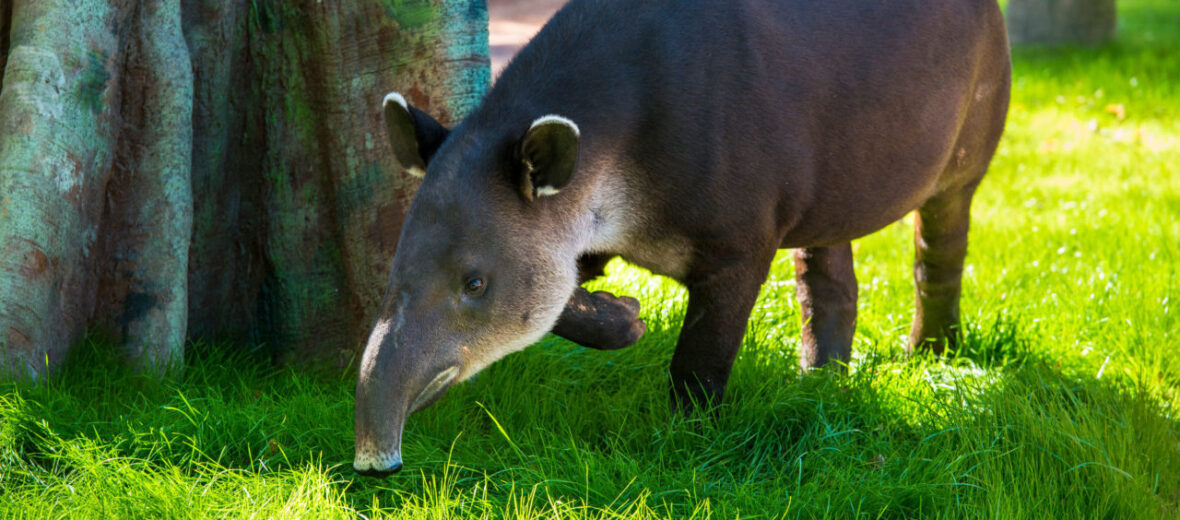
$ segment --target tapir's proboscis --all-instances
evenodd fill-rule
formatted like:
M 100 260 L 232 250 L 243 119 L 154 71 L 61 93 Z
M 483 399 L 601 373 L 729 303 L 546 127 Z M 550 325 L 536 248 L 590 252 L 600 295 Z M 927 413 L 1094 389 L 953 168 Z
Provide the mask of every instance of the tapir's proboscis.
M 752 308 L 778 248 L 794 248 L 797 296 L 803 320 L 800 358 L 803 369 L 850 361 L 858 295 L 850 241 L 883 228 L 914 210 L 916 307 L 908 348 L 939 351 L 955 345 L 971 201 L 1003 132 L 1010 87 L 1010 61 L 1002 15 L 995 0 L 571 0 L 510 63 L 478 107 L 452 131 L 396 94 L 389 94 L 383 107 L 394 154 L 404 170 L 424 178 L 404 222 L 383 304 L 363 355 L 357 389 L 355 470 L 367 474 L 387 474 L 402 468 L 401 435 L 408 414 L 434 403 L 451 386 L 553 331 L 590 347 L 621 349 L 644 333 L 636 301 L 579 288 L 615 256 L 685 284 L 689 303 L 670 367 L 673 402 L 686 410 L 721 399 Z

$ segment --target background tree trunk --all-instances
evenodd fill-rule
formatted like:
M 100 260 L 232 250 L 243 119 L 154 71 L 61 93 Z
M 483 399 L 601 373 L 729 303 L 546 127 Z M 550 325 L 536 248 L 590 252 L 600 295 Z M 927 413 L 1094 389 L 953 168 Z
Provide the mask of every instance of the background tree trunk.
M 1108 42 L 1114 38 L 1116 25 L 1116 0 L 1010 0 L 1007 10 L 1007 25 L 1012 45 L 1033 44 L 1071 44 L 1096 45 Z
M 214 338 L 268 345 L 276 352 L 307 358 L 347 357 L 360 345 L 383 290 L 404 212 L 417 184 L 395 168 L 380 119 L 382 96 L 393 89 L 450 124 L 475 105 L 490 81 L 485 0 L 192 0 L 79 0 L 0 0 L 0 374 L 35 378 L 46 374 L 89 327 L 121 341 L 129 361 L 156 371 L 180 361 L 185 338 Z

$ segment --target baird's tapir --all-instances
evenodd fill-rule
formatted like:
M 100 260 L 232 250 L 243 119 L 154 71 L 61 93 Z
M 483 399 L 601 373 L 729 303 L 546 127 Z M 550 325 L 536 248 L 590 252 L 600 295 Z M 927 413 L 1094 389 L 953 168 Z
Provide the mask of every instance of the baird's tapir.
M 364 351 L 357 388 L 355 471 L 384 475 L 402 468 L 401 437 L 406 416 L 438 400 L 448 387 L 538 340 L 555 326 L 582 279 L 615 255 L 687 286 L 688 308 L 670 367 L 674 403 L 707 403 L 721 397 L 758 293 L 778 248 L 793 248 L 803 325 L 802 368 L 849 361 L 858 298 L 850 241 L 880 229 L 915 210 L 917 308 L 909 347 L 940 350 L 955 338 L 971 201 L 1003 132 L 1010 89 L 1010 58 L 1002 14 L 995 0 L 570 0 L 508 66 L 477 108 L 454 129 L 447 129 L 395 93 L 385 98 L 384 111 L 395 157 L 406 170 L 424 178 L 405 220 L 380 314 Z

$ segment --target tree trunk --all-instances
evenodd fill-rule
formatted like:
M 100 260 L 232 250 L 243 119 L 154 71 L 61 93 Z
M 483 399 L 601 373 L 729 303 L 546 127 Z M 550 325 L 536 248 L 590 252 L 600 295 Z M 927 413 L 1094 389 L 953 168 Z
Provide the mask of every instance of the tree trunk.
M 348 356 L 360 345 L 380 298 L 404 213 L 417 183 L 395 168 L 380 119 L 383 94 L 393 89 L 450 123 L 473 107 L 490 81 L 484 0 L 197 0 L 181 3 L 177 0 L 0 0 L 0 372 L 11 377 L 42 377 L 87 329 L 96 329 L 122 343 L 129 361 L 155 372 L 181 361 L 186 338 L 214 338 L 268 344 L 274 351 L 303 359 Z
M 1109 42 L 1114 38 L 1116 25 L 1116 0 L 1010 0 L 1007 11 L 1007 23 L 1010 40 L 1013 45 L 1036 44 L 1054 45 L 1065 44 L 1097 45 Z

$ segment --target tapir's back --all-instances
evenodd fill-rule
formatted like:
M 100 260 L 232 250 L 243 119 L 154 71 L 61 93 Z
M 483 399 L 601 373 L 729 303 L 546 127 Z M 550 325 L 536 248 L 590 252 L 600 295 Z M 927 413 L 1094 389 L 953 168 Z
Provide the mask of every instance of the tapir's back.
M 579 122 L 584 136 L 583 157 L 594 163 L 595 154 L 611 155 L 627 167 L 639 192 L 652 193 L 668 228 L 700 228 L 699 213 L 709 213 L 714 233 L 753 226 L 773 227 L 789 246 L 839 242 L 863 235 L 896 220 L 946 185 L 982 175 L 984 169 L 964 160 L 961 174 L 945 168 L 955 154 L 991 155 L 983 150 L 956 150 L 964 125 L 978 118 L 979 131 L 999 137 L 1007 100 L 1009 66 L 1002 17 L 994 0 L 674 0 L 572 0 L 506 70 L 485 104 L 485 115 L 503 121 L 522 108 L 563 114 Z

